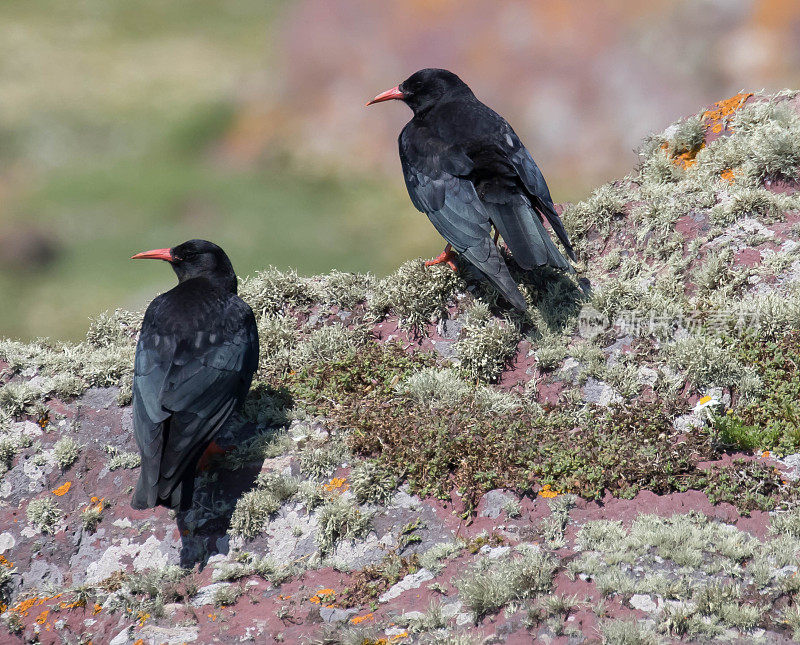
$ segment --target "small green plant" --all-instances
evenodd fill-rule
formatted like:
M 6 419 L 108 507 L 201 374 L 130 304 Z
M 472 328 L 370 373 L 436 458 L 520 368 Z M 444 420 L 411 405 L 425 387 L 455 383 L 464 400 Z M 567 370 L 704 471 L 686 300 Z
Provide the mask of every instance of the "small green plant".
M 601 623 L 600 629 L 604 645 L 658 645 L 660 640 L 655 632 L 650 628 L 635 620 L 627 620 L 619 619 L 617 620 L 606 620 Z
M 458 355 L 462 366 L 471 378 L 486 381 L 495 381 L 515 351 L 520 337 L 518 329 L 508 321 L 501 322 L 487 317 L 488 309 L 483 303 L 475 303 L 466 313 L 467 321 L 464 326 L 461 338 L 458 342 Z
M 243 590 L 239 587 L 232 584 L 228 584 L 216 590 L 213 598 L 215 606 L 220 607 L 227 607 L 235 604 L 239 598 L 243 594 Z
M 521 506 L 520 502 L 516 499 L 512 498 L 505 502 L 502 507 L 507 516 L 508 517 L 513 519 L 521 517 Z
M 330 476 L 347 458 L 347 447 L 340 441 L 335 440 L 325 443 L 309 444 L 300 453 L 300 469 L 303 474 L 317 479 Z
M 65 470 L 71 466 L 77 459 L 80 453 L 81 446 L 72 438 L 68 436 L 64 436 L 54 444 L 54 457 L 61 468 Z
M 111 457 L 108 463 L 109 470 L 112 471 L 119 469 L 133 469 L 141 466 L 141 458 L 139 454 L 131 452 L 121 451 L 117 448 L 111 445 L 106 445 L 105 450 Z
M 448 302 L 456 293 L 465 287 L 463 280 L 446 266 L 426 267 L 421 259 L 407 261 L 394 273 L 379 281 L 372 292 L 368 310 L 374 314 L 381 316 L 392 310 L 403 322 L 414 328 L 420 329 L 427 323 L 434 319 L 445 315 Z
M 367 460 L 357 463 L 352 469 L 350 475 L 350 488 L 359 503 L 368 503 L 386 504 L 393 496 L 398 484 L 397 478 L 376 460 Z
M 230 528 L 230 533 L 249 539 L 255 538 L 263 531 L 271 516 L 278 511 L 284 502 L 292 497 L 298 492 L 299 484 L 296 479 L 284 475 L 266 474 L 260 474 L 257 483 L 257 488 L 242 495 L 238 501 L 231 517 Z
M 318 526 L 317 543 L 322 554 L 326 555 L 333 551 L 338 542 L 348 539 L 353 540 L 365 537 L 370 530 L 372 518 L 371 514 L 362 512 L 354 502 L 343 495 L 338 495 L 324 503 L 318 514 Z
M 536 548 L 527 548 L 517 557 L 511 556 L 489 562 L 484 559 L 454 583 L 459 589 L 462 601 L 474 614 L 476 621 L 486 615 L 496 611 L 511 601 L 532 597 L 550 590 L 557 563 L 551 556 Z
M 54 533 L 56 526 L 63 519 L 63 514 L 56 503 L 48 497 L 31 500 L 26 511 L 27 518 L 36 529 L 43 533 L 48 534 Z
M 431 547 L 419 557 L 420 566 L 436 574 L 440 573 L 444 566 L 443 561 L 460 552 L 463 548 L 463 544 L 455 542 L 442 542 Z
M 102 511 L 95 505 L 88 507 L 81 513 L 81 522 L 84 530 L 90 533 L 94 533 L 102 518 Z

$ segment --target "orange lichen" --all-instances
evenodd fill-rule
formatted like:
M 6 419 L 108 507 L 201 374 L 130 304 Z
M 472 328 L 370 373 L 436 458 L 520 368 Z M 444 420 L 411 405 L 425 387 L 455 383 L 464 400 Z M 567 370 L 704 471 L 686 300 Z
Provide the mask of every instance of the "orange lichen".
M 95 603 L 93 609 L 93 615 L 95 615 L 102 611 L 102 605 Z
M 99 498 L 94 495 L 91 499 L 91 504 L 84 509 L 84 511 L 94 510 L 99 513 L 102 513 L 104 506 L 103 501 L 104 503 L 104 498 Z
M 672 162 L 677 166 L 687 170 L 696 163 L 696 157 L 700 150 L 702 150 L 705 146 L 705 142 L 693 149 L 671 157 Z M 665 142 L 660 146 L 669 155 L 669 144 Z
M 43 596 L 45 597 L 32 596 L 16 603 L 16 604 L 8 609 L 8 611 L 15 613 L 21 616 L 27 616 L 30 609 L 36 606 L 40 606 L 49 601 L 60 598 L 63 595 L 60 593 L 52 596 Z
M 753 94 L 743 92 L 724 100 L 715 103 L 713 108 L 704 112 L 703 119 L 706 123 L 706 127 L 711 129 L 711 131 L 717 134 L 721 133 L 728 125 L 727 121 L 735 112 L 741 108 L 744 104 Z
M 332 606 L 332 604 L 335 600 L 335 590 L 327 588 L 316 591 L 315 595 L 310 598 L 309 597 L 309 601 L 315 604 L 319 604 L 328 607 Z
M 720 177 L 730 183 L 733 183 L 735 179 L 735 175 L 733 169 L 727 169 L 720 174 Z
M 43 610 L 36 619 L 35 622 L 40 625 L 43 625 L 47 620 L 47 618 L 49 614 L 49 610 Z
M 52 491 L 53 494 L 60 497 L 67 493 L 70 490 L 72 482 L 68 481 Z
M 13 563 L 8 560 L 5 556 L 1 555 L 0 556 L 0 566 L 3 566 L 10 569 L 13 568 Z
M 134 643 L 133 645 L 144 645 L 144 643 L 145 643 L 143 639 L 137 639 Z
M 550 485 L 546 484 L 539 492 L 538 495 L 545 498 L 554 498 L 561 492 L 559 491 L 552 490 Z
M 359 624 L 363 622 L 372 621 L 374 620 L 374 616 L 371 612 L 362 616 L 356 616 L 351 618 L 350 622 L 355 625 Z
M 764 450 L 761 455 L 762 460 L 763 459 L 766 459 L 770 457 L 770 451 L 766 450 Z
M 347 484 L 345 478 L 332 478 L 328 484 L 324 484 L 323 488 L 328 492 L 335 492 L 341 494 L 349 489 L 349 484 Z

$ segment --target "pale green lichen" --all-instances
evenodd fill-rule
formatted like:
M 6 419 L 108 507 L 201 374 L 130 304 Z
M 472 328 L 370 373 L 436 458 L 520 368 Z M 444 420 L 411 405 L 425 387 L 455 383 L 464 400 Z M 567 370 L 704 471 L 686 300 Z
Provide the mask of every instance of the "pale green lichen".
M 55 501 L 48 497 L 31 500 L 26 510 L 27 518 L 36 529 L 45 534 L 51 534 L 55 532 L 55 529 L 64 516 Z
M 352 499 L 342 495 L 337 495 L 325 502 L 318 512 L 317 518 L 318 522 L 317 543 L 320 553 L 324 556 L 332 552 L 339 542 L 345 540 L 354 540 L 365 537 L 370 530 L 372 519 L 372 515 L 359 509 Z
M 330 363 L 343 360 L 353 356 L 366 339 L 362 329 L 351 329 L 335 321 L 333 324 L 324 326 L 309 333 L 308 337 L 297 345 L 291 356 L 292 367 L 297 371 L 310 364 Z
M 257 488 L 247 492 L 238 499 L 230 523 L 230 534 L 252 539 L 261 534 L 268 523 L 271 516 L 279 510 L 285 501 L 292 498 L 298 491 L 299 483 L 294 477 L 269 473 L 261 473 L 256 482 Z
M 62 469 L 68 469 L 78 458 L 80 453 L 81 447 L 72 437 L 64 436 L 54 444 L 53 454 L 56 461 Z
M 520 549 L 519 556 L 511 555 L 493 560 L 483 559 L 476 564 L 465 575 L 454 582 L 455 586 L 459 589 L 461 601 L 473 614 L 476 620 L 496 611 L 510 602 L 536 596 L 551 589 L 557 563 L 553 557 L 539 549 L 528 546 Z
M 351 470 L 349 479 L 351 491 L 359 503 L 372 503 L 384 505 L 390 501 L 398 485 L 397 478 L 374 460 L 369 460 L 356 463 Z
M 119 469 L 133 469 L 141 466 L 141 458 L 139 453 L 121 451 L 117 448 L 107 444 L 104 449 L 111 457 L 108 463 L 109 470 L 112 471 Z
M 299 277 L 297 273 L 292 270 L 282 271 L 273 267 L 269 268 L 241 280 L 239 287 L 239 294 L 251 307 L 258 317 L 271 313 L 283 312 L 288 307 L 308 307 L 314 302 L 315 294 L 309 279 Z
M 369 309 L 374 315 L 382 316 L 390 311 L 394 312 L 403 323 L 419 329 L 425 324 L 445 315 L 448 303 L 458 291 L 463 291 L 465 284 L 462 279 L 445 265 L 426 267 L 420 259 L 406 262 L 394 273 L 382 279 L 375 285 L 369 304 Z
M 516 351 L 520 335 L 519 330 L 509 321 L 500 321 L 488 316 L 488 309 L 484 303 L 475 303 L 466 313 L 466 320 L 461 337 L 458 342 L 458 356 L 462 366 L 471 378 L 487 381 L 495 381 Z

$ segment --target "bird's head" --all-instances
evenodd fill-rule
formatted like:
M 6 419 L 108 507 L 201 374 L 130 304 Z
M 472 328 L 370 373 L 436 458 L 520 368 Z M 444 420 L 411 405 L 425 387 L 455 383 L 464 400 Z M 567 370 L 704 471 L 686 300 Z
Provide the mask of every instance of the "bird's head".
M 444 97 L 451 97 L 461 95 L 472 95 L 471 90 L 458 76 L 448 70 L 431 68 L 427 68 L 416 72 L 397 86 L 378 95 L 366 104 L 368 106 L 372 104 L 389 100 L 402 100 L 417 114 L 426 111 Z
M 220 282 L 235 294 L 237 290 L 237 279 L 231 263 L 223 249 L 211 242 L 205 240 L 193 239 L 171 248 L 156 249 L 134 255 L 131 259 L 160 259 L 170 263 L 180 282 L 193 278 L 204 277 L 216 282 Z

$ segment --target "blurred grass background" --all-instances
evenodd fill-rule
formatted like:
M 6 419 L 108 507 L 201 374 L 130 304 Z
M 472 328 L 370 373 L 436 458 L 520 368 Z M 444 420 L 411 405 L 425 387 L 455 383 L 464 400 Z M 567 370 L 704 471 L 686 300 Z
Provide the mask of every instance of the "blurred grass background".
M 364 102 L 422 66 L 445 66 L 461 74 L 485 101 L 507 116 L 540 162 L 557 202 L 581 199 L 596 183 L 626 173 L 634 160 L 633 147 L 646 133 L 750 84 L 777 89 L 797 81 L 798 12 L 791 2 L 763 1 L 647 3 L 631 0 L 607 3 L 588 21 L 584 4 L 570 0 L 503 3 L 442 0 L 393 4 L 353 0 L 331 3 L 320 0 L 195 0 L 189 3 L 166 0 L 79 0 L 73 3 L 35 0 L 0 4 L 0 336 L 81 338 L 88 317 L 115 307 L 137 308 L 175 283 L 173 274 L 163 263 L 133 263 L 131 254 L 197 237 L 211 239 L 227 249 L 240 276 L 271 264 L 309 274 L 336 269 L 386 274 L 408 257 L 436 255 L 444 243 L 407 199 L 397 159 L 396 137 L 410 113 L 399 104 L 363 109 Z M 673 47 L 670 33 L 687 42 Z

